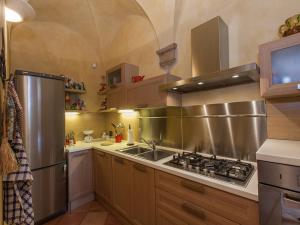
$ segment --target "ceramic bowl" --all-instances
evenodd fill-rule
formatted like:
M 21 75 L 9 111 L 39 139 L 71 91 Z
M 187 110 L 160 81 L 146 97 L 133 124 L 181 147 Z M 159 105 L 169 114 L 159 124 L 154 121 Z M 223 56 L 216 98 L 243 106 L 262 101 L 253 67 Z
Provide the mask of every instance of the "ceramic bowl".
M 87 130 L 83 131 L 84 135 L 92 135 L 94 132 L 94 130 Z

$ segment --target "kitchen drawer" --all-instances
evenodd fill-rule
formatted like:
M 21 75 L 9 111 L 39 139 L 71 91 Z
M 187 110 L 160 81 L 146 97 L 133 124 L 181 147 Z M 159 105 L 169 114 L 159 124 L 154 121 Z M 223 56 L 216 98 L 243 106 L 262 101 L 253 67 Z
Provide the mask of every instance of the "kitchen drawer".
M 194 182 L 172 175 L 162 172 L 156 170 L 155 180 L 156 178 L 156 187 L 162 190 L 164 190 L 194 204 L 228 219 L 236 222 L 243 225 L 255 225 L 259 224 L 258 209 L 258 205 L 256 202 L 231 194 L 209 187 L 205 185 Z
M 157 190 L 156 194 L 157 204 L 157 208 L 162 210 L 168 213 L 179 220 L 183 221 L 187 224 L 198 225 L 237 225 L 239 224 L 225 218 L 221 216 L 211 212 L 197 205 L 190 202 L 177 197 L 171 194 L 161 190 Z M 169 223 L 164 223 L 167 224 Z
M 163 210 L 159 208 L 157 208 L 156 215 L 157 215 L 156 220 L 156 225 L 188 225 L 188 223 L 180 220 L 173 215 L 168 213 Z

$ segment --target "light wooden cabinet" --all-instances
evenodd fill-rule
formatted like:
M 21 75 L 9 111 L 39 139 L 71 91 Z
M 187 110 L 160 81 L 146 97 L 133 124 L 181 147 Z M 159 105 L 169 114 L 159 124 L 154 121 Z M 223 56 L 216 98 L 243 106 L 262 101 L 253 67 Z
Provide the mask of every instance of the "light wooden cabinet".
M 239 225 L 239 224 L 217 214 L 207 210 L 205 208 L 190 202 L 189 199 L 182 199 L 178 197 L 167 192 L 168 191 L 157 190 L 156 194 L 157 204 L 158 208 L 168 212 L 180 221 L 184 221 L 188 224 L 199 225 Z
M 112 158 L 113 186 L 113 204 L 114 208 L 118 210 L 121 214 L 127 218 L 131 218 L 132 193 L 132 181 L 131 176 L 132 168 L 132 164 L 130 161 L 114 156 Z
M 126 87 L 119 87 L 111 89 L 107 92 L 107 108 L 116 108 L 125 107 L 127 106 Z
M 147 167 L 143 165 L 134 163 L 132 167 L 132 214 L 131 218 L 134 224 L 139 225 L 155 225 L 155 182 L 154 169 Z
M 172 93 L 160 90 L 159 86 L 166 83 L 178 80 L 181 78 L 171 75 L 162 75 L 154 77 L 135 83 L 128 83 L 128 84 L 109 89 L 107 93 L 107 108 L 118 108 L 122 107 L 139 108 L 150 107 L 173 106 L 177 106 L 181 105 L 181 98 L 180 94 Z
M 181 78 L 171 75 L 161 75 L 152 78 L 146 79 L 146 80 L 128 85 L 127 90 L 127 106 L 132 107 L 148 107 L 171 106 L 177 106 L 181 105 L 181 98 L 179 94 L 171 93 L 165 91 L 161 91 L 159 88 L 160 85 L 175 81 Z
M 174 215 L 170 214 L 159 208 L 157 208 L 156 215 L 156 225 L 189 225 L 188 223 L 180 220 L 176 217 Z
M 126 63 L 122 63 L 106 71 L 106 78 L 108 87 L 111 88 L 124 86 L 130 83 L 131 83 L 132 77 L 133 76 L 135 76 L 139 74 L 139 68 L 138 66 Z
M 259 47 L 259 59 L 261 78 L 260 83 L 261 95 L 266 98 L 290 97 L 291 96 L 300 96 L 300 33 L 299 33 L 271 42 L 264 44 Z
M 95 193 L 103 199 L 109 203 L 113 202 L 112 201 L 112 160 L 111 162 L 112 157 L 109 154 L 95 150 L 94 149 L 93 156 L 94 180 L 94 185 Z
M 225 192 L 194 182 L 166 173 L 162 172 L 156 170 L 155 176 L 156 190 L 161 194 L 156 197 L 158 208 L 166 203 L 159 203 L 159 199 L 162 199 L 161 202 L 165 201 L 164 198 L 164 192 L 159 192 L 159 190 L 167 192 L 183 200 L 180 204 L 178 199 L 178 205 L 182 208 L 185 201 L 188 203 L 184 205 L 186 213 L 193 213 L 193 211 L 199 211 L 204 212 L 204 215 L 211 215 L 215 214 L 222 217 L 226 218 L 226 219 L 242 225 L 259 225 L 258 203 L 226 192 Z M 167 196 L 171 202 L 176 200 L 172 200 L 172 196 Z M 223 223 L 215 223 L 219 225 Z
M 94 150 L 94 180 L 95 192 L 110 205 L 115 210 L 133 225 L 233 225 L 258 225 L 258 203 L 223 191 L 176 176 L 115 156 Z M 84 162 L 86 152 L 72 158 L 77 161 L 76 166 Z M 81 178 L 84 175 L 80 174 Z
M 68 184 L 69 190 L 69 205 L 71 210 L 87 202 L 92 200 L 94 196 L 93 193 L 94 189 L 93 180 L 92 157 L 92 152 L 88 150 L 84 151 L 74 152 L 68 154 L 68 162 L 69 186 Z

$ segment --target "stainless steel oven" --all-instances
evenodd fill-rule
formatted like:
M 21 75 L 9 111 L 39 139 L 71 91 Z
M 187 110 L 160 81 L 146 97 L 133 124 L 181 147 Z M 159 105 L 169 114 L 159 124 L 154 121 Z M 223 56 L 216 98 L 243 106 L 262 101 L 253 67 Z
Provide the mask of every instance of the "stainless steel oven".
M 258 169 L 259 191 L 259 199 L 260 221 L 260 225 L 300 225 L 300 167 L 270 162 L 262 161 L 258 161 Z

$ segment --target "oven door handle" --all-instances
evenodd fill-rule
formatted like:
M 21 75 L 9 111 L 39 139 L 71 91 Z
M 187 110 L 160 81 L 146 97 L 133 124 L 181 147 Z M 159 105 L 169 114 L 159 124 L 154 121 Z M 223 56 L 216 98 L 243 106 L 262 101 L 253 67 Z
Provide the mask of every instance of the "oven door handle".
M 282 193 L 282 216 L 283 221 L 285 221 L 288 223 L 282 223 L 285 224 L 300 224 L 300 198 L 297 196 L 285 193 Z
M 292 208 L 298 208 L 299 210 L 300 206 L 300 197 L 293 196 L 285 193 L 284 195 L 283 193 L 283 199 L 285 203 L 287 203 L 288 206 Z

